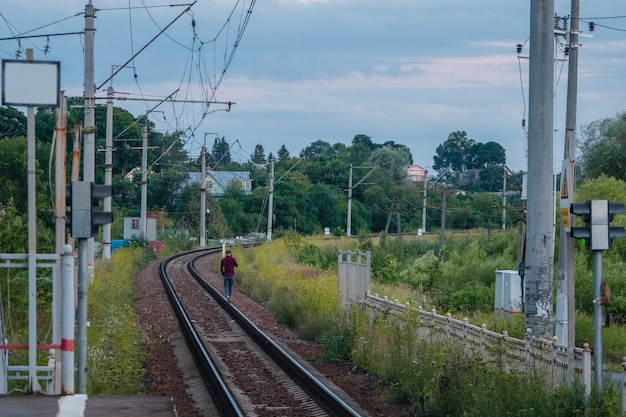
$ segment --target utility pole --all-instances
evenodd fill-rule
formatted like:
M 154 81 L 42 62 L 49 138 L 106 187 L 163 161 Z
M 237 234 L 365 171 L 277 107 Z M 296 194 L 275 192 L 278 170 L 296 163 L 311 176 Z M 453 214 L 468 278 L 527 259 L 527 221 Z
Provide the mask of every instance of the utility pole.
M 553 159 L 553 118 L 554 66 L 553 50 L 554 40 L 554 0 L 531 0 L 530 20 L 529 103 L 528 174 L 528 202 L 527 249 L 525 281 L 525 328 L 530 328 L 536 336 L 550 338 L 553 334 L 552 311 L 554 237 L 552 232 L 553 226 L 553 198 L 552 187 Z
M 506 230 L 506 203 L 507 179 L 508 169 L 504 164 L 503 167 L 503 183 L 502 200 L 503 204 L 502 213 L 502 219 L 501 224 L 502 230 Z
M 274 183 L 274 157 L 270 161 L 270 167 L 269 190 L 268 210 L 267 231 L 267 235 L 266 239 L 269 243 L 272 239 L 273 215 L 273 205 Z
M 89 2 L 85 7 L 85 41 L 84 64 L 85 79 L 84 92 L 84 124 L 83 128 L 84 138 L 83 167 L 83 182 L 93 182 L 95 174 L 95 119 L 94 96 L 95 92 L 94 77 L 94 29 L 95 9 L 91 0 Z M 77 377 L 77 394 L 86 394 L 87 352 L 87 285 L 89 280 L 94 274 L 94 241 L 93 237 L 86 239 L 77 239 L 78 262 L 77 305 L 77 364 L 78 368 Z
M 147 169 L 148 133 L 148 122 L 149 124 L 148 114 L 146 114 L 145 121 L 142 131 L 142 165 L 141 170 L 142 174 L 141 185 L 141 196 L 140 219 L 140 224 L 141 236 L 143 239 L 147 239 L 147 199 Z
M 107 88 L 107 101 L 105 151 L 105 185 L 112 185 L 112 162 L 113 140 L 113 88 L 112 85 Z M 102 260 L 109 260 L 111 253 L 111 224 L 104 224 L 103 229 L 102 256 Z M 111 196 L 104 198 L 104 211 L 111 212 L 112 200 Z
M 440 233 L 439 246 L 440 254 L 442 262 L 444 260 L 443 256 L 443 252 L 445 241 L 446 216 L 447 194 L 445 184 L 442 189 L 442 196 L 441 219 Z
M 349 169 L 349 175 L 348 198 L 347 225 L 346 234 L 349 238 L 351 235 L 351 212 L 353 189 L 359 185 L 363 183 L 363 181 L 369 177 L 378 167 L 378 165 L 372 167 L 370 171 L 361 178 L 356 184 L 352 185 L 353 173 L 353 168 L 370 168 L 368 167 L 353 166 L 354 165 L 350 164 Z
M 422 233 L 426 233 L 426 218 L 427 196 L 428 178 L 427 174 L 429 173 L 425 169 L 423 196 L 422 218 Z
M 349 176 L 348 197 L 347 220 L 347 224 L 346 233 L 347 237 L 351 237 L 351 211 L 353 187 L 352 188 L 353 172 L 353 166 L 351 163 L 349 166 Z
M 427 171 L 425 171 L 425 177 L 423 195 L 422 219 L 422 229 L 423 233 L 426 233 L 426 222 L 427 194 L 428 182 Z M 438 176 L 433 182 L 434 185 L 441 179 L 442 179 L 444 175 L 450 171 L 450 166 L 441 171 Z
M 67 105 L 63 90 L 59 95 L 60 107 L 56 109 L 55 136 L 55 239 L 55 253 L 64 255 L 65 245 L 66 180 L 66 145 L 67 115 L 66 113 Z M 63 277 L 62 262 L 57 266 L 58 277 L 54 278 L 53 288 L 54 290 L 53 299 L 56 309 L 60 312 L 66 300 L 62 291 L 63 285 L 62 281 Z M 59 361 L 55 361 L 55 377 L 54 386 L 58 388 L 61 384 L 62 367 L 67 366 L 64 362 L 66 359 L 65 353 L 67 349 L 63 349 L 64 346 L 62 342 L 62 349 L 57 349 L 54 357 L 62 359 Z M 72 314 L 68 317 L 53 317 L 53 324 L 58 331 L 57 335 L 62 333 L 61 328 L 65 319 L 71 318 L 72 340 L 74 340 L 73 335 L 74 324 L 73 303 L 72 301 Z M 72 358 L 71 369 L 74 370 L 73 353 L 72 348 Z M 72 279 L 75 274 L 72 267 L 71 273 Z M 72 286 L 72 297 L 73 295 L 73 284 Z M 73 383 L 71 389 L 73 393 Z
M 559 258 L 557 276 L 556 324 L 555 333 L 560 343 L 567 346 L 568 372 L 568 377 L 572 382 L 575 375 L 575 307 L 574 280 L 575 276 L 574 257 L 574 240 L 570 233 L 572 222 L 570 211 L 570 205 L 575 201 L 574 175 L 575 137 L 576 127 L 578 70 L 579 0 L 571 0 L 570 30 L 567 35 L 569 40 L 568 45 L 569 60 L 568 65 L 568 83 L 567 87 L 564 155 L 561 174 L 560 231 Z
M 95 112 L 94 51 L 95 17 L 95 8 L 92 3 L 92 0 L 85 6 L 85 81 L 84 104 L 84 124 L 83 128 L 84 138 L 83 169 L 83 181 L 88 182 L 94 182 L 95 178 L 95 134 L 96 130 L 95 121 Z M 94 237 L 88 239 L 87 268 L 89 280 L 93 278 L 94 264 Z
M 206 140 L 201 149 L 201 169 L 200 192 L 200 248 L 205 248 L 206 242 Z M 206 133 L 205 136 L 206 139 Z
M 36 333 L 37 325 L 37 299 L 36 295 L 37 279 L 37 270 L 36 207 L 36 159 L 35 122 L 34 107 L 30 104 L 27 108 L 27 182 L 28 208 L 28 315 L 28 324 L 29 330 L 28 343 L 29 375 L 28 383 L 26 391 L 32 394 L 41 393 L 41 388 L 38 382 L 36 368 L 37 362 L 37 337 Z M 27 49 L 25 58 L 29 61 L 33 61 L 33 49 Z
M 201 198 L 200 203 L 201 207 L 200 218 L 200 248 L 204 248 L 206 244 L 206 215 L 208 214 L 208 210 L 206 210 L 206 139 L 207 135 L 212 134 L 216 135 L 216 139 L 219 135 L 218 133 L 210 132 L 205 132 L 204 137 L 204 143 L 202 148 L 201 163 L 201 185 L 200 183 Z

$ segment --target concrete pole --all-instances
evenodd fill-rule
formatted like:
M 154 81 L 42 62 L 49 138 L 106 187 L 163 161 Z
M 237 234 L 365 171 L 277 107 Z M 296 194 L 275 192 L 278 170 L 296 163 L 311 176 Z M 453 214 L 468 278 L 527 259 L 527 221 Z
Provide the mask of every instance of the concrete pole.
M 140 229 L 142 238 L 147 239 L 147 190 L 147 161 L 148 139 L 148 116 L 146 113 L 145 122 L 142 131 L 142 165 L 141 170 L 142 174 L 141 187 L 141 196 L 140 219 Z
M 107 90 L 107 102 L 106 125 L 105 160 L 105 185 L 112 185 L 112 163 L 113 141 L 113 88 L 111 85 Z M 111 253 L 111 224 L 107 222 L 103 227 L 102 256 L 102 260 L 109 260 Z M 104 212 L 110 212 L 112 204 L 112 196 L 104 197 Z
M 502 217 L 501 224 L 502 230 L 506 230 L 506 208 L 507 200 L 506 196 L 507 186 L 507 170 L 506 166 L 503 165 L 503 182 L 502 203 L 503 206 L 502 211 Z
M 91 0 L 85 7 L 85 45 L 84 62 L 85 80 L 84 103 L 84 128 L 83 126 L 84 140 L 83 169 L 83 181 L 88 182 L 94 182 L 95 178 L 95 94 L 94 71 L 94 59 L 95 9 Z M 87 277 L 90 282 L 94 278 L 94 238 L 89 238 L 87 244 Z
M 352 176 L 353 168 L 352 164 L 350 164 L 349 169 L 349 176 L 348 197 L 347 220 L 347 226 L 346 233 L 347 237 L 351 237 L 351 216 L 352 194 Z
M 553 288 L 552 277 L 554 236 L 552 231 L 554 214 L 552 186 L 553 162 L 553 137 L 554 47 L 554 0 L 531 0 L 530 33 L 529 104 L 528 175 L 528 193 L 527 248 L 525 282 L 525 327 L 531 329 L 534 335 L 549 338 L 553 336 L 552 310 Z
M 427 204 L 427 194 L 428 180 L 427 171 L 425 171 L 424 187 L 423 192 L 423 197 L 422 218 L 422 233 L 426 233 L 426 218 L 427 210 L 426 212 Z
M 36 157 L 35 126 L 34 107 L 28 105 L 27 110 L 27 178 L 28 182 L 27 186 L 28 202 L 28 287 L 29 291 L 28 302 L 28 313 L 29 341 L 28 345 L 29 367 L 29 377 L 28 384 L 26 389 L 27 393 L 35 394 L 41 391 L 37 378 L 37 301 L 37 261 L 36 257 L 37 253 L 36 224 L 37 219 L 36 214 Z M 33 49 L 27 49 L 26 54 L 27 61 L 33 61 Z
M 76 349 L 78 365 L 77 376 L 77 394 L 87 394 L 87 307 L 88 303 L 87 296 L 87 285 L 88 281 L 87 277 L 88 271 L 86 259 L 87 255 L 88 239 L 81 238 L 76 239 L 78 258 L 77 315 L 77 345 Z
M 440 253 L 440 257 L 442 261 L 444 260 L 443 256 L 443 252 L 445 241 L 446 216 L 447 194 L 445 185 L 442 189 L 442 200 L 441 215 L 440 232 L 439 247 Z
M 95 177 L 95 102 L 94 97 L 95 93 L 94 76 L 94 30 L 95 9 L 90 0 L 85 7 L 85 41 L 84 64 L 85 79 L 84 94 L 84 121 L 82 131 L 84 135 L 83 170 L 83 182 L 93 182 Z M 78 394 L 86 394 L 87 350 L 87 285 L 94 275 L 94 240 L 90 239 L 77 239 L 78 264 L 77 289 L 78 294 L 77 313 L 77 328 L 78 378 Z M 79 170 L 73 171 L 72 175 L 78 177 Z
M 273 215 L 273 205 L 274 183 L 274 158 L 272 158 L 270 162 L 270 167 L 269 190 L 268 210 L 267 233 L 267 240 L 269 243 L 272 239 Z
M 565 229 L 563 216 L 561 216 L 560 230 L 559 259 L 557 276 L 556 325 L 555 334 L 560 342 L 568 347 L 568 376 L 570 381 L 574 381 L 575 373 L 575 306 L 574 281 L 575 277 L 574 256 L 574 240 Z M 579 0 L 571 0 L 571 5 L 569 43 L 568 79 L 566 105 L 566 112 L 564 152 L 563 166 L 569 163 L 570 168 L 569 172 L 561 172 L 561 210 L 565 209 L 563 196 L 565 191 L 568 203 L 574 202 L 575 198 L 574 185 L 574 172 L 573 168 L 575 152 L 575 143 L 577 106 L 579 17 Z M 569 209 L 566 213 L 569 217 Z
M 207 146 L 203 145 L 201 151 L 201 171 L 200 194 L 200 248 L 205 248 L 206 242 L 206 147 Z
M 62 370 L 61 387 L 61 395 L 72 395 L 74 392 L 74 324 L 75 320 L 74 309 L 74 258 L 71 245 L 65 245 L 63 249 L 61 281 L 62 281 L 62 310 L 61 314 L 62 318 L 61 359 Z
M 401 223 L 401 219 L 399 203 L 397 197 L 396 200 L 395 205 L 396 209 L 396 213 L 397 233 L 397 237 L 399 246 L 400 246 L 402 242 Z
M 66 101 L 63 90 L 60 93 L 60 107 L 56 109 L 55 138 L 55 240 L 55 253 L 63 254 L 65 246 L 65 222 L 66 200 L 66 152 L 67 148 L 66 141 Z M 61 336 L 62 328 L 62 317 L 56 317 L 62 308 L 62 267 L 59 263 L 53 284 L 53 301 L 54 307 L 53 312 L 54 334 L 53 340 L 57 344 Z M 61 379 L 62 357 L 61 352 L 57 350 L 55 353 L 55 358 L 61 358 L 61 360 L 55 362 L 55 377 L 54 382 L 55 394 L 59 394 L 59 388 L 62 383 Z M 72 319 L 72 330 L 74 322 Z

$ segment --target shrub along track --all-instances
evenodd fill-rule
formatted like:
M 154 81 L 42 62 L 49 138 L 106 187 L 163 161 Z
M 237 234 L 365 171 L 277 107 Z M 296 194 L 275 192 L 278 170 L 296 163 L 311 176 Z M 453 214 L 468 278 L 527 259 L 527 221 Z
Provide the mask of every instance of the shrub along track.
M 178 262 L 167 270 L 177 291 L 185 300 L 185 307 L 190 318 L 203 329 L 202 334 L 212 342 L 212 349 L 219 352 L 223 374 L 233 377 L 240 373 L 251 387 L 244 390 L 252 393 L 238 399 L 246 408 L 246 415 L 272 416 L 303 415 L 316 415 L 311 413 L 287 414 L 287 410 L 295 401 L 290 392 L 297 393 L 298 389 L 284 382 L 264 382 L 273 372 L 267 370 L 266 359 L 259 355 L 249 363 L 243 361 L 242 350 L 248 343 L 241 334 L 225 334 L 233 331 L 232 318 L 223 312 L 214 300 L 206 296 L 203 289 L 190 277 L 183 262 Z M 148 338 L 148 357 L 146 365 L 151 387 L 151 393 L 172 396 L 179 415 L 191 417 L 208 414 L 206 410 L 198 411 L 196 405 L 202 401 L 197 391 L 198 379 L 190 378 L 189 370 L 180 371 L 186 362 L 180 354 L 177 361 L 173 353 L 181 351 L 180 344 L 182 337 L 177 331 L 176 320 L 160 282 L 158 272 L 159 262 L 154 262 L 142 270 L 136 277 L 137 300 L 136 305 L 138 323 L 147 330 Z M 384 387 L 377 379 L 371 376 L 352 372 L 352 367 L 346 364 L 329 364 L 314 361 L 324 352 L 318 344 L 300 340 L 293 332 L 277 323 L 262 305 L 244 296 L 235 288 L 232 302 L 274 341 L 284 349 L 295 353 L 312 362 L 306 364 L 312 372 L 318 375 L 325 374 L 333 391 L 345 395 L 344 400 L 362 416 L 397 416 L 408 415 L 407 407 L 385 404 L 379 396 Z M 222 284 L 221 277 L 214 273 L 213 264 L 220 259 L 218 254 L 208 258 L 204 258 L 196 265 L 204 278 L 219 290 Z M 271 410 L 260 410 L 258 404 L 272 404 L 275 408 Z M 263 373 L 253 376 L 258 369 L 263 369 Z M 267 386 L 276 386 L 276 390 L 270 390 Z M 306 408 L 299 403 L 299 410 Z M 255 388 L 259 396 L 254 398 Z M 226 364 L 232 359 L 231 365 Z

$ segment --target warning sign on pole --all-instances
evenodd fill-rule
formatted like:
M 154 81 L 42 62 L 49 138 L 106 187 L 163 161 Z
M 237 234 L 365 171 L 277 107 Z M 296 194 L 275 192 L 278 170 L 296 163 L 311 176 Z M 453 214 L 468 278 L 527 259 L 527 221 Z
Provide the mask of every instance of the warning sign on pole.
M 568 234 L 571 229 L 571 219 L 570 206 L 571 202 L 570 198 L 573 194 L 573 180 L 571 176 L 572 172 L 572 162 L 568 160 L 563 160 L 562 170 L 561 170 L 560 203 L 560 208 L 562 224 L 561 225 Z

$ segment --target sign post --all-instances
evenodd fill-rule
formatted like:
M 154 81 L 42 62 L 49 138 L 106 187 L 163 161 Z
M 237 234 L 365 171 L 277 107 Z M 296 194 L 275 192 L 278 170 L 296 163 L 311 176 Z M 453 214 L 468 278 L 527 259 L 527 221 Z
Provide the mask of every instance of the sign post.
M 36 181 L 35 128 L 34 107 L 58 107 L 60 103 L 60 63 L 48 61 L 33 61 L 33 49 L 27 49 L 26 54 L 27 60 L 2 60 L 2 89 L 1 100 L 3 105 L 27 107 L 27 159 L 28 229 L 28 267 L 29 345 L 29 378 L 25 392 L 33 394 L 41 391 L 37 376 L 37 280 L 36 237 Z

